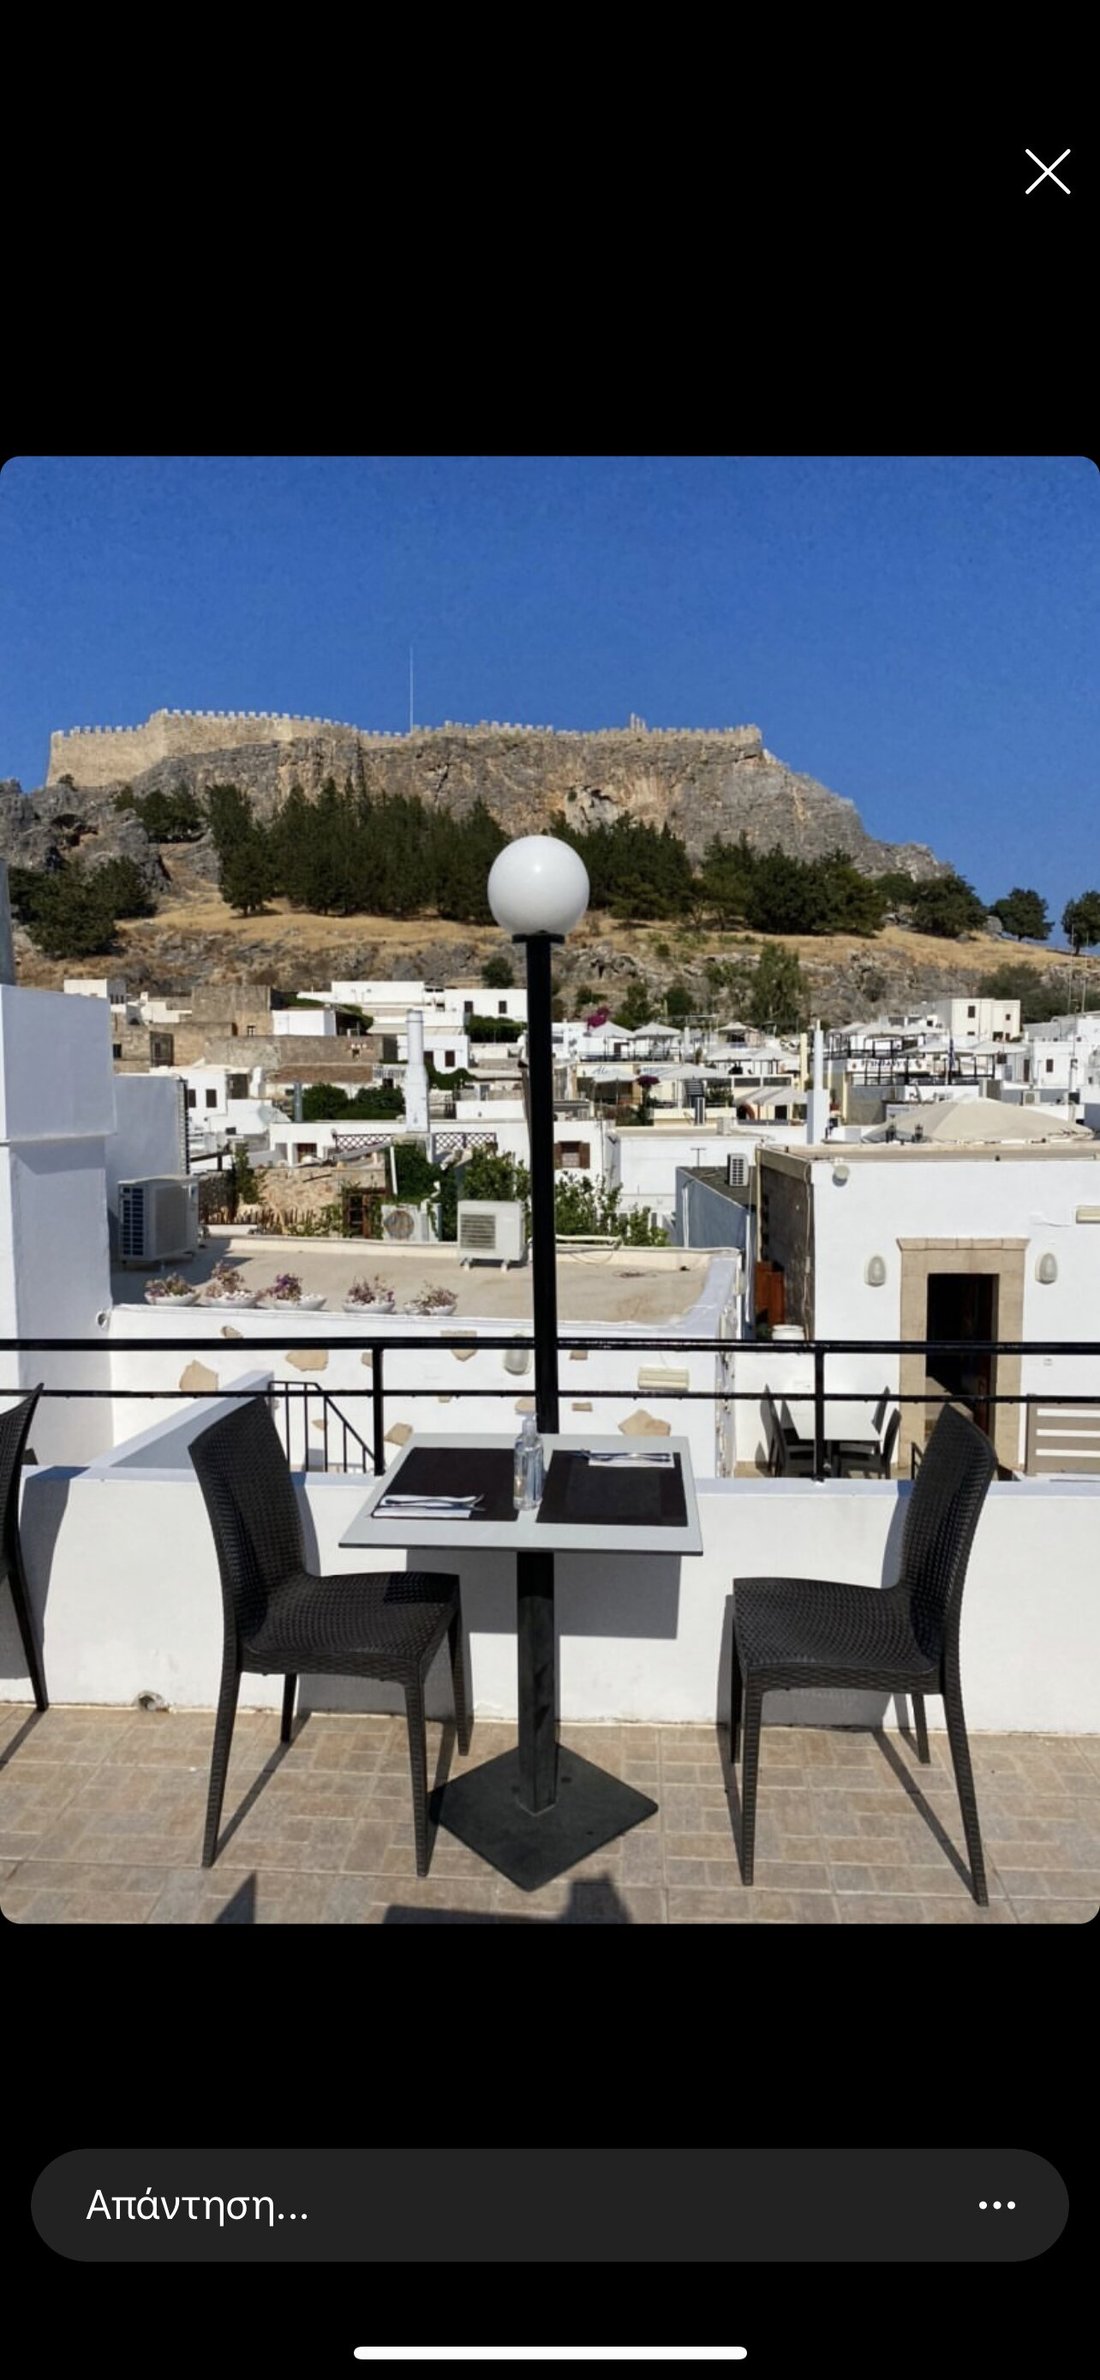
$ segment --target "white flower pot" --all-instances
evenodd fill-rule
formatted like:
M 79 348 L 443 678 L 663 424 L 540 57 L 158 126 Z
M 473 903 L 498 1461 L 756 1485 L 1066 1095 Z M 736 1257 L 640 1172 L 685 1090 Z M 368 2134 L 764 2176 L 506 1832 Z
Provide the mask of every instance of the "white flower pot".
M 254 1307 L 257 1301 L 256 1293 L 249 1294 L 210 1295 L 202 1302 L 211 1307 L 240 1309 Z
M 263 1299 L 264 1309 L 270 1312 L 282 1312 L 317 1311 L 324 1307 L 326 1300 L 323 1295 L 304 1295 L 296 1299 L 280 1299 L 266 1294 Z
M 153 1296 L 147 1288 L 145 1294 L 145 1302 L 154 1307 L 179 1307 L 193 1305 L 198 1302 L 198 1291 L 189 1291 L 185 1293 L 165 1296 Z

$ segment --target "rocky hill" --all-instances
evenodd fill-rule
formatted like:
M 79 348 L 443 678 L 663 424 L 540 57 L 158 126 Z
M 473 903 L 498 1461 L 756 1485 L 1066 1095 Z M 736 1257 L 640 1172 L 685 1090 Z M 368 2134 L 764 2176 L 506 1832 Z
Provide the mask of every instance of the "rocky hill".
M 449 726 L 386 738 L 331 722 L 159 712 L 137 729 L 77 730 L 52 737 L 47 786 L 28 797 L 34 817 L 19 828 L 9 801 L 0 800 L 0 856 L 40 865 L 11 846 L 33 828 L 111 837 L 112 796 L 126 783 L 138 797 L 154 788 L 202 793 L 213 783 L 232 781 L 249 793 L 261 818 L 270 816 L 295 782 L 314 796 L 328 775 L 378 795 L 413 795 L 462 816 L 480 797 L 510 836 L 543 829 L 558 812 L 583 827 L 626 815 L 674 830 L 697 861 L 714 834 L 733 840 L 743 831 L 755 848 L 780 847 L 808 861 L 840 847 L 867 873 L 902 867 L 918 877 L 937 874 L 944 866 L 923 843 L 887 844 L 867 834 L 854 804 L 766 751 L 759 728 L 652 732 L 641 725 L 586 734 L 538 728 Z
M 0 856 L 23 868 L 57 867 L 124 856 L 136 860 L 158 905 L 158 916 L 123 926 L 112 969 L 153 991 L 183 990 L 199 979 L 267 981 L 285 989 L 356 975 L 475 981 L 499 934 L 440 921 L 301 915 L 277 900 L 262 916 L 242 919 L 229 912 L 217 891 L 217 864 L 208 840 L 157 849 L 132 813 L 114 809 L 117 791 L 192 790 L 230 780 L 249 792 L 260 815 L 269 817 L 295 782 L 314 796 L 328 775 L 378 794 L 412 794 L 462 815 L 480 796 L 510 836 L 545 827 L 557 812 L 583 826 L 625 815 L 673 828 L 697 860 L 715 833 L 812 860 L 840 847 L 867 873 L 902 867 L 917 877 L 942 873 L 946 866 L 923 843 L 887 844 L 868 834 L 853 804 L 773 756 L 756 727 L 690 731 L 610 730 L 587 734 L 486 724 L 376 737 L 341 722 L 158 712 L 137 729 L 80 730 L 53 736 L 47 785 L 25 796 L 15 780 L 0 781 Z M 973 987 L 1001 956 L 1026 957 L 1053 979 L 1066 964 L 1054 954 L 1010 951 L 987 935 L 946 943 L 890 927 L 876 939 L 790 937 L 823 1012 L 835 1020 Z M 562 953 L 559 972 L 565 994 L 585 986 L 606 997 L 639 971 L 656 995 L 678 978 L 708 1001 L 705 958 L 743 956 L 748 938 L 686 932 L 668 924 L 631 930 L 591 916 Z M 21 928 L 15 944 L 22 981 L 49 985 L 99 962 L 46 962 Z

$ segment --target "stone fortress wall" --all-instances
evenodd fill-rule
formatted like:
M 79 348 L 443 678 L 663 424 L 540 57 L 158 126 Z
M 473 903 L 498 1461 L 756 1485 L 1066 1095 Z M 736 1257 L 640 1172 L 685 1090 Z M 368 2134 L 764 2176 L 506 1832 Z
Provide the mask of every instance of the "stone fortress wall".
M 51 734 L 47 785 L 54 786 L 67 774 L 79 787 L 94 788 L 124 782 L 169 759 L 250 746 L 287 745 L 321 735 L 346 735 L 369 747 L 415 745 L 434 738 L 497 739 L 504 735 L 551 738 L 582 743 L 638 737 L 720 743 L 735 757 L 768 759 L 757 727 L 651 729 L 635 717 L 626 728 L 567 730 L 517 723 L 483 721 L 470 725 L 447 721 L 435 727 L 396 732 L 362 730 L 352 723 L 290 714 L 158 710 L 138 727 L 80 727 Z

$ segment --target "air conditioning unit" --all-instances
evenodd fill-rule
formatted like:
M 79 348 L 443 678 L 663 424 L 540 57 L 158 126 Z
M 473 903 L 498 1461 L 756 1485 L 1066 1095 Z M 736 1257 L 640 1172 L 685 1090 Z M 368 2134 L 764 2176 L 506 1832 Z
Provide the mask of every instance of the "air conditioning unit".
M 122 1265 L 154 1264 L 196 1253 L 199 1238 L 198 1177 L 155 1177 L 121 1182 L 118 1186 L 118 1223 L 119 1255 Z
M 459 1254 L 464 1263 L 477 1257 L 505 1263 L 523 1263 L 526 1251 L 526 1235 L 522 1202 L 459 1201 L 457 1207 L 457 1229 Z
M 749 1176 L 748 1159 L 743 1155 L 730 1155 L 727 1159 L 727 1186 L 746 1186 Z
M 417 1244 L 434 1241 L 431 1212 L 428 1206 L 419 1206 L 408 1203 L 393 1203 L 381 1206 L 380 1225 L 382 1238 L 396 1244 Z

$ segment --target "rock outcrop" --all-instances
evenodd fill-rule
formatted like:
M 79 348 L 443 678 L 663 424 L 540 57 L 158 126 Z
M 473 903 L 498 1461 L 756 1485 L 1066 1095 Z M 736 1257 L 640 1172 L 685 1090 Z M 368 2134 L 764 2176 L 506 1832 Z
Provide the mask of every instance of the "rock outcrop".
M 412 795 L 461 815 L 480 797 L 510 836 L 545 828 L 557 813 L 585 827 L 626 815 L 674 830 L 697 860 L 714 834 L 734 839 L 743 831 L 757 849 L 777 844 L 797 857 L 814 860 L 839 846 L 866 872 L 905 867 L 917 876 L 936 874 L 943 866 L 923 843 L 888 844 L 868 835 L 853 804 L 767 752 L 759 728 L 748 726 L 711 731 L 630 729 L 579 732 L 505 726 L 443 727 L 384 738 L 339 723 L 230 715 L 157 712 L 141 728 L 73 732 L 52 737 L 47 794 L 30 797 L 40 803 L 69 777 L 75 797 L 97 808 L 125 782 L 138 796 L 154 788 L 203 792 L 213 783 L 231 781 L 249 793 L 260 816 L 270 816 L 295 782 L 314 796 L 328 776 L 374 793 Z

